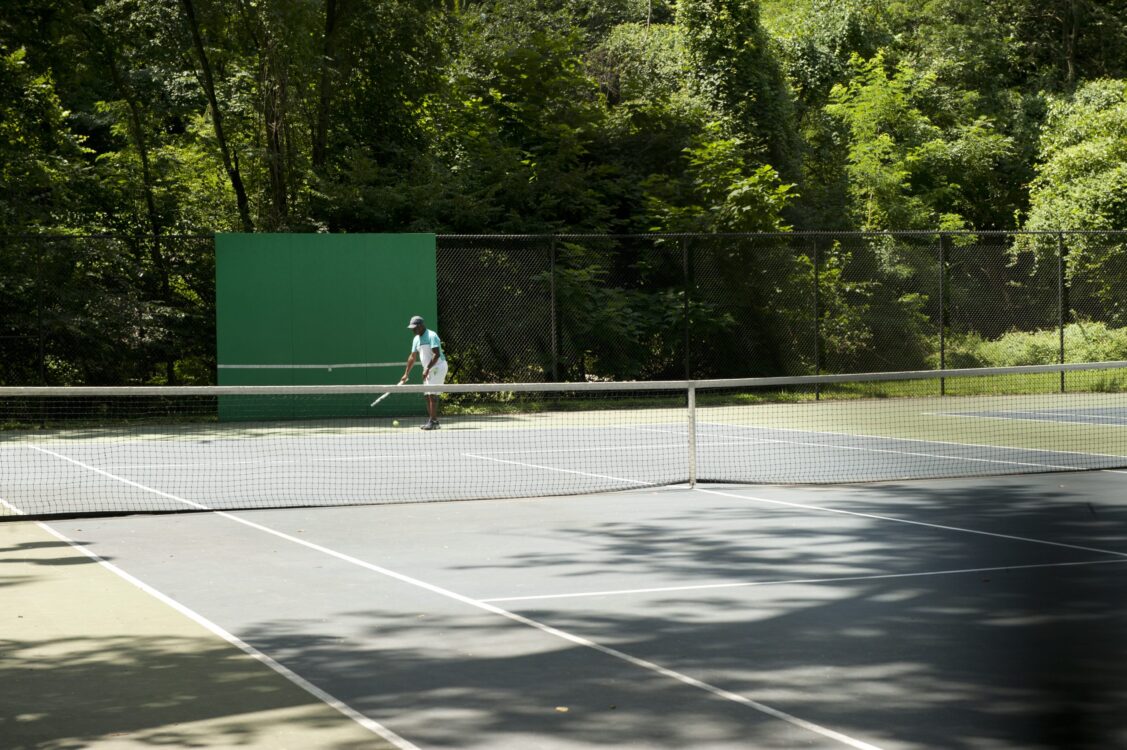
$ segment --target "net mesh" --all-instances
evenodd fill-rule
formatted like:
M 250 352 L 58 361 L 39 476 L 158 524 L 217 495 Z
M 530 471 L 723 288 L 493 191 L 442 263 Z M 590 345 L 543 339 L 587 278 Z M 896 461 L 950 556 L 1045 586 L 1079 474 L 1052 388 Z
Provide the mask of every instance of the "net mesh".
M 1118 363 L 732 380 L 620 383 L 411 386 L 311 386 L 99 388 L 0 388 L 0 515 L 10 517 L 413 502 L 568 495 L 700 482 L 763 483 L 840 483 L 1127 467 L 1127 363 Z M 423 391 L 441 392 L 439 429 L 421 431 Z M 385 392 L 396 396 L 370 405 Z

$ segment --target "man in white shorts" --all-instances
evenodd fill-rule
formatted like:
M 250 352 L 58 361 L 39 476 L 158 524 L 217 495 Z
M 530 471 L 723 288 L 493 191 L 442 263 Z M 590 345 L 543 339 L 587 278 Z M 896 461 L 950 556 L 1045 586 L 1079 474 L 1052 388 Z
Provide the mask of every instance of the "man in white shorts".
M 400 384 L 406 383 L 410 372 L 417 359 L 421 361 L 423 368 L 423 383 L 427 385 L 440 385 L 444 383 L 447 372 L 447 362 L 438 333 L 427 329 L 421 316 L 413 316 L 410 321 L 408 328 L 414 331 L 415 335 L 404 375 L 400 380 Z M 424 430 L 438 429 L 440 425 L 437 417 L 439 393 L 425 393 L 429 420 L 420 428 Z

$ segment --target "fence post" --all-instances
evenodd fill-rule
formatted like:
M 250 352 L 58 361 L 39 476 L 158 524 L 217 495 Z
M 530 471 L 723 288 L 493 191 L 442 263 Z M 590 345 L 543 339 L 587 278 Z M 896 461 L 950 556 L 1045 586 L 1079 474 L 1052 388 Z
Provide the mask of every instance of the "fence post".
M 692 272 L 692 267 L 690 255 L 689 241 L 687 237 L 682 237 L 683 285 L 684 348 L 685 380 L 692 380 L 691 329 L 691 322 L 690 318 L 691 304 Z
M 1058 320 L 1059 342 L 1059 363 L 1063 365 L 1066 361 L 1065 342 L 1065 328 L 1068 305 L 1066 279 L 1066 259 L 1067 249 L 1064 239 L 1064 232 L 1059 232 L 1058 237 L 1057 270 L 1058 276 Z M 1065 372 L 1062 368 L 1060 375 L 1060 392 L 1064 394 L 1066 387 L 1066 381 Z
M 821 267 L 820 246 L 816 237 L 811 236 L 810 243 L 812 247 L 813 275 L 813 324 L 814 346 L 814 376 L 821 375 L 821 343 L 820 338 L 821 334 L 820 319 L 821 312 L 820 301 L 820 283 Z M 815 384 L 815 394 L 816 400 L 820 400 L 820 384 Z
M 35 259 L 36 287 L 36 320 L 38 365 L 40 385 L 47 386 L 46 368 L 45 337 L 43 314 L 43 299 L 44 295 L 43 282 L 43 256 L 43 243 L 32 243 L 37 245 Z
M 939 247 L 939 351 L 940 355 L 939 367 L 941 371 L 946 369 L 946 335 L 948 304 L 947 306 L 947 286 L 946 282 L 948 249 L 950 239 L 948 235 L 941 233 Z M 940 395 L 945 396 L 945 378 L 940 377 Z
M 550 305 L 551 373 L 553 382 L 559 382 L 558 364 L 559 358 L 557 292 L 556 286 L 557 266 L 557 237 L 553 234 L 551 238 L 550 249 Z

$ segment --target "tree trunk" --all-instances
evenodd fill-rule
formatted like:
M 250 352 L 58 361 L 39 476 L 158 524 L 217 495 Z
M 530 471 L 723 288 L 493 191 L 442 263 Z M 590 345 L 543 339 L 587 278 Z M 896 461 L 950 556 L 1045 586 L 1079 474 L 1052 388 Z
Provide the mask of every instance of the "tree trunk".
M 318 104 L 312 148 L 312 170 L 319 173 L 325 164 L 327 148 L 327 138 L 331 100 L 331 92 L 336 64 L 336 37 L 338 25 L 343 9 L 344 0 L 325 0 L 325 20 L 322 49 Z
M 262 81 L 264 97 L 264 117 L 267 151 L 267 164 L 270 184 L 271 200 L 270 225 L 273 230 L 285 228 L 288 221 L 288 192 L 286 174 L 285 139 L 286 105 L 286 93 L 283 73 L 274 69 L 276 59 L 272 49 L 272 41 L 267 37 L 262 68 Z
M 249 212 L 249 203 L 239 168 L 237 156 L 229 148 L 224 134 L 222 115 L 215 91 L 214 79 L 203 42 L 194 6 L 194 0 L 180 0 L 185 13 L 192 36 L 194 47 L 201 69 L 201 79 L 212 114 L 213 127 L 220 150 L 224 166 L 234 190 L 241 222 L 245 232 L 254 232 L 254 224 Z
M 165 304 L 171 306 L 173 300 L 167 263 L 161 248 L 162 226 L 155 202 L 155 181 L 153 177 L 146 136 L 141 111 L 142 107 L 136 92 L 120 70 L 113 42 L 99 28 L 92 32 L 88 32 L 87 37 L 92 46 L 104 57 L 113 85 L 126 104 L 129 114 L 129 132 L 136 148 L 141 165 L 142 186 L 152 238 L 148 245 L 148 257 L 156 270 L 159 287 L 159 299 Z M 174 359 L 170 356 L 165 362 L 166 382 L 171 385 L 175 383 Z
M 1081 19 L 1081 9 L 1077 0 L 1071 0 L 1069 4 L 1069 26 L 1066 39 L 1065 50 L 1067 77 L 1067 81 L 1070 87 L 1075 83 L 1077 76 L 1076 64 L 1077 52 L 1077 44 Z

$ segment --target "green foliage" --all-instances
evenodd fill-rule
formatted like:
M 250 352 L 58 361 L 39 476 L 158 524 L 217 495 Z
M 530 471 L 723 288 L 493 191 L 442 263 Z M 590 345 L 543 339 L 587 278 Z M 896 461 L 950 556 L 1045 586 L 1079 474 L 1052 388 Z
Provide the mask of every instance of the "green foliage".
M 626 287 L 614 283 L 612 263 L 602 254 L 574 243 L 567 243 L 561 247 L 562 268 L 557 272 L 556 286 L 563 325 L 564 346 L 573 370 L 568 376 L 581 380 L 591 378 L 647 379 L 674 376 L 683 357 L 683 290 L 658 284 L 644 287 Z
M 851 74 L 850 58 L 854 55 L 867 59 L 875 55 L 879 49 L 892 43 L 893 38 L 883 13 L 884 0 L 861 0 L 845 3 L 828 0 L 786 0 L 786 2 L 764 2 L 764 24 L 778 41 L 783 65 L 788 81 L 798 100 L 804 107 L 820 107 L 824 104 L 833 85 L 847 81 Z
M 1031 191 L 1029 215 L 1025 227 L 1034 230 L 1085 229 L 1090 230 L 1122 229 L 1127 226 L 1127 80 L 1098 80 L 1089 82 L 1071 95 L 1054 99 L 1050 105 L 1041 140 L 1041 154 Z
M 933 74 L 922 74 L 906 62 L 889 72 L 883 52 L 868 60 L 853 57 L 855 75 L 848 85 L 834 86 L 826 112 L 840 119 L 848 130 L 850 140 L 848 169 L 854 212 L 862 229 L 962 229 L 972 226 L 968 218 L 975 206 L 964 186 L 984 177 L 1011 149 L 1013 140 L 996 132 L 993 123 L 984 116 L 943 125 L 941 116 L 924 111 L 930 105 L 945 103 Z
M 1038 331 L 1013 331 L 993 340 L 987 340 L 976 334 L 953 335 L 946 343 L 946 364 L 951 368 L 1030 365 L 1050 364 L 1059 361 L 1060 347 L 1060 330 L 1055 329 Z M 1102 322 L 1066 324 L 1064 331 L 1066 362 L 1102 362 L 1127 360 L 1127 328 L 1113 328 Z M 931 366 L 938 366 L 938 352 L 931 359 Z
M 1029 213 L 1024 228 L 1039 231 L 1124 229 L 1127 225 L 1127 80 L 1098 80 L 1087 83 L 1070 96 L 1052 99 L 1041 141 L 1041 154 L 1031 191 Z M 1079 235 L 1069 238 L 1067 267 L 1070 284 L 1088 291 L 1116 321 L 1127 324 L 1127 304 L 1123 291 L 1127 286 L 1127 243 L 1091 236 Z M 1056 251 L 1055 238 L 1026 237 L 1023 246 L 1035 248 L 1046 263 Z
M 793 185 L 782 184 L 775 169 L 768 165 L 762 165 L 748 172 L 743 160 L 740 140 L 722 137 L 719 123 L 713 123 L 684 150 L 687 167 L 684 178 L 679 182 L 655 177 L 650 180 L 650 212 L 658 221 L 654 231 L 683 232 L 767 232 L 788 230 L 782 219 L 783 211 L 794 198 Z
M 649 25 L 638 23 L 626 23 L 613 28 L 599 46 L 587 54 L 587 64 L 612 105 L 627 103 L 667 102 L 685 87 L 687 77 L 688 63 L 682 31 L 679 27 L 667 24 Z
M 1074 171 L 1097 172 L 1052 143 L 1069 107 L 1096 112 L 1096 76 L 1120 77 L 1127 54 L 1127 2 L 1000 0 L 856 0 L 513 0 L 339 2 L 190 0 L 197 24 L 189 24 L 185 2 L 146 3 L 139 0 L 14 0 L 0 27 L 7 91 L 3 119 L 9 135 L 42 121 L 56 140 L 10 151 L 8 184 L 47 179 L 62 213 L 45 211 L 42 189 L 18 190 L 5 198 L 6 223 L 128 232 L 233 229 L 249 222 L 264 229 L 526 231 L 556 228 L 635 231 L 655 226 L 849 228 L 1007 228 L 1021 214 L 1033 225 L 1067 209 L 1053 197 L 1057 185 L 1086 190 Z M 738 164 L 737 174 L 693 184 L 710 170 L 681 154 L 710 148 L 730 151 L 704 159 Z M 1120 225 L 1109 190 L 1082 216 Z M 76 169 L 91 179 L 73 192 Z M 214 76 L 213 92 L 205 85 L 204 62 Z M 710 220 L 675 215 L 716 211 Z M 1045 151 L 1037 145 L 1047 116 Z
M 443 0 L 255 0 L 8 0 L 0 30 L 0 232 L 111 233 L 132 237 L 232 230 L 506 232 L 783 232 L 798 229 L 1067 229 L 1127 229 L 1127 0 Z M 81 310 L 58 334 L 71 342 L 116 326 L 146 365 L 118 379 L 197 377 L 205 354 L 175 356 L 166 343 L 206 296 L 207 262 L 173 257 L 158 245 L 132 244 L 122 265 L 107 254 L 77 245 L 60 255 L 56 281 L 85 288 L 69 302 Z M 873 351 L 889 366 L 921 364 L 934 353 L 935 290 L 920 287 L 930 253 L 868 238 L 849 247 L 823 248 L 821 297 L 825 368 L 871 367 Z M 559 287 L 578 317 L 569 333 L 579 358 L 575 373 L 677 374 L 682 337 L 672 316 L 685 305 L 669 271 L 680 267 L 680 256 L 641 270 L 631 253 L 570 249 Z M 812 366 L 811 353 L 784 354 L 810 325 L 811 252 L 773 236 L 752 246 L 701 249 L 703 279 L 692 303 L 692 318 L 715 317 L 716 344 L 736 339 L 756 368 Z M 963 311 L 988 298 L 1023 297 L 1055 263 L 1058 238 L 1048 234 L 964 256 L 952 264 L 951 304 Z M 1070 310 L 1127 326 L 1127 243 L 1105 237 L 1071 236 L 1066 249 Z M 0 320 L 5 332 L 23 330 L 33 297 L 28 256 L 0 250 Z M 90 363 L 111 353 L 91 350 L 77 358 L 51 353 L 53 377 L 109 376 Z M 632 342 L 652 347 L 645 368 L 621 358 L 602 330 L 618 319 Z M 111 280 L 135 272 L 127 291 L 98 300 L 78 279 Z M 153 320 L 139 334 L 119 311 L 132 310 Z M 653 286 L 647 293 L 615 281 L 632 274 Z M 1009 262 L 1012 283 L 993 278 L 987 269 Z M 742 300 L 740 311 L 723 313 L 726 298 Z
M 66 215 L 78 198 L 86 153 L 81 138 L 70 131 L 68 117 L 57 94 L 53 78 L 48 74 L 36 74 L 28 65 L 26 51 L 22 49 L 11 51 L 0 45 L 0 182 L 5 186 L 0 198 L 0 232 L 13 232 L 32 226 L 51 228 L 65 221 Z
M 700 90 L 731 122 L 733 132 L 749 152 L 775 166 L 785 176 L 797 175 L 800 146 L 795 137 L 795 121 L 791 97 L 770 38 L 760 25 L 759 4 L 756 0 L 681 0 L 677 7 L 677 23 L 684 31 L 693 78 Z
M 523 38 L 508 37 L 503 30 L 488 26 L 478 31 L 464 52 L 466 72 L 455 81 L 456 102 L 435 115 L 452 178 L 441 191 L 452 202 L 465 198 L 480 199 L 478 215 L 464 215 L 468 222 L 452 227 L 465 232 L 486 230 L 517 232 L 544 231 L 561 226 L 597 228 L 608 211 L 597 190 L 600 167 L 591 157 L 591 150 L 607 116 L 596 84 L 587 74 L 578 51 L 579 38 L 574 34 L 536 31 Z

